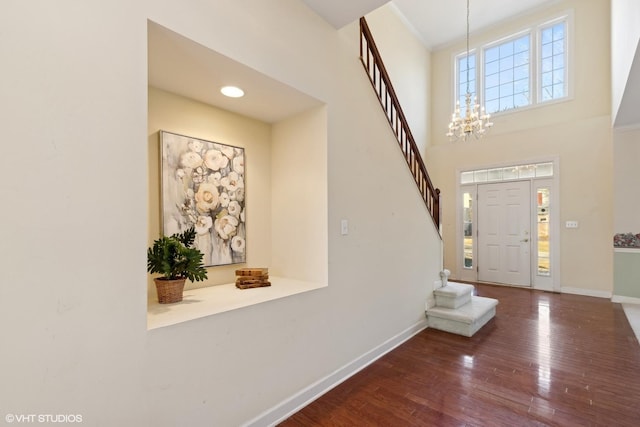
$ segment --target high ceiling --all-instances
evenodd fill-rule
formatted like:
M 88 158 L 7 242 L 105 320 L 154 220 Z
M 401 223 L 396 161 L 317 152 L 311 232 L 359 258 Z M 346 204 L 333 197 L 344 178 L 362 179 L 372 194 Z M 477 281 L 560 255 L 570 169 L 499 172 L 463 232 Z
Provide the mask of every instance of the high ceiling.
M 271 123 L 276 122 L 295 113 L 320 104 L 320 102 L 264 75 L 204 47 L 150 21 L 148 32 L 149 85 L 230 111 Z M 466 0 L 393 0 L 394 4 L 405 17 L 413 17 L 408 21 L 421 36 L 426 46 L 434 47 L 464 36 L 465 30 Z M 386 4 L 389 0 L 302 0 L 337 29 Z M 551 2 L 548 0 L 471 0 L 471 16 L 474 29 L 493 24 L 509 16 Z M 220 95 L 218 88 L 227 84 L 241 85 L 248 95 L 240 99 L 230 99 Z M 450 19 L 442 17 L 455 17 L 455 26 Z M 277 98 L 279 103 L 268 102 Z
M 268 78 L 260 73 L 152 23 L 149 27 L 149 84 L 153 86 L 231 111 L 268 122 L 275 122 L 295 113 L 320 104 L 320 102 L 281 83 Z M 393 4 L 420 36 L 426 47 L 435 49 L 464 37 L 466 29 L 466 0 L 391 0 Z M 497 24 L 510 18 L 538 8 L 543 8 L 561 0 L 470 0 L 470 28 L 472 32 Z M 341 28 L 389 2 L 389 0 L 301 0 L 336 28 Z M 616 121 L 618 127 L 640 122 L 640 108 L 636 105 L 640 95 L 640 54 L 636 56 L 632 73 Z M 239 100 L 230 100 L 219 95 L 217 87 L 230 83 L 238 84 L 247 89 L 248 96 Z M 277 108 L 266 100 L 278 98 Z
M 418 33 L 427 48 L 434 50 L 464 37 L 466 33 L 466 0 L 314 0 L 301 0 L 333 26 L 339 29 L 389 2 L 393 3 L 409 25 Z M 538 9 L 544 8 L 561 0 L 470 0 L 470 31 L 474 32 L 500 23 L 516 16 Z M 615 126 L 620 127 L 640 124 L 640 106 L 638 102 L 640 98 L 640 45 L 635 56 L 623 98 L 615 120 Z
M 425 45 L 429 48 L 435 48 L 465 36 L 466 31 L 466 0 L 392 0 L 392 2 L 420 36 Z M 558 2 L 558 0 L 470 0 L 470 31 L 474 31 L 491 26 L 520 14 Z M 306 4 L 336 28 L 340 28 L 349 23 L 385 4 L 389 0 L 303 0 Z
M 217 52 L 211 50 L 156 23 L 149 21 L 148 26 L 148 81 L 151 86 L 229 111 L 270 123 L 276 122 L 302 111 L 322 104 L 319 101 Z M 247 96 L 240 98 L 229 98 L 222 95 L 218 89 L 227 85 L 241 86 Z

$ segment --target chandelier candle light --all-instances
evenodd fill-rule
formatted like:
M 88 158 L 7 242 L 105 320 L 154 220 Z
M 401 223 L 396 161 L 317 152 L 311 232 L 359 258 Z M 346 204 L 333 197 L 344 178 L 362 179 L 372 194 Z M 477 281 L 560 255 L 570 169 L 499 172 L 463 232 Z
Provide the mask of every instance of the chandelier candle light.
M 490 114 L 485 113 L 484 107 L 480 108 L 474 95 L 472 103 L 472 96 L 469 89 L 469 0 L 467 0 L 466 42 L 466 77 L 465 114 L 462 118 L 459 101 L 456 102 L 456 108 L 452 116 L 451 121 L 448 126 L 449 130 L 446 135 L 451 141 L 461 139 L 465 142 L 472 134 L 476 139 L 480 139 L 494 124 L 490 121 Z

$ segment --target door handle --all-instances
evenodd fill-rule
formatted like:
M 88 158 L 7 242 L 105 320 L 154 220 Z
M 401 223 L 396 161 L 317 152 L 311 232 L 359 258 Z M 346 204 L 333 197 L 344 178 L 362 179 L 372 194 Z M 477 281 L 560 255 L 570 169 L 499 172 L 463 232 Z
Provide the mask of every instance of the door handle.
M 527 242 L 530 240 L 527 238 L 522 240 L 520 241 L 522 242 Z

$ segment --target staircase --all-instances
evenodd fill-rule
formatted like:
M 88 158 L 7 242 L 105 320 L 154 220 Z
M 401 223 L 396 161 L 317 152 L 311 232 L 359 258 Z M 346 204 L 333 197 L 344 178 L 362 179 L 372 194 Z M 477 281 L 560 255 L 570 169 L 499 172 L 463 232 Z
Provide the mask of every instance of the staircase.
M 366 72 L 394 134 L 416 184 L 418 190 L 438 232 L 441 233 L 440 226 L 440 190 L 434 187 L 410 129 L 407 121 L 379 52 L 365 18 L 360 17 L 360 60 Z
M 498 300 L 473 295 L 474 286 L 455 282 L 448 282 L 449 270 L 444 270 L 441 274 L 443 286 L 434 291 L 436 301 L 435 306 L 426 310 L 429 327 L 464 336 L 471 337 L 483 326 L 495 316 Z
M 418 190 L 438 232 L 441 233 L 440 191 L 432 183 L 392 84 L 365 18 L 363 16 L 360 20 L 360 60 L 367 74 L 414 179 Z M 474 286 L 457 283 L 447 283 L 449 273 L 446 269 L 441 275 L 443 286 L 435 291 L 436 306 L 426 310 L 429 327 L 470 337 L 474 334 L 495 315 L 495 308 L 498 302 L 494 299 L 472 296 Z

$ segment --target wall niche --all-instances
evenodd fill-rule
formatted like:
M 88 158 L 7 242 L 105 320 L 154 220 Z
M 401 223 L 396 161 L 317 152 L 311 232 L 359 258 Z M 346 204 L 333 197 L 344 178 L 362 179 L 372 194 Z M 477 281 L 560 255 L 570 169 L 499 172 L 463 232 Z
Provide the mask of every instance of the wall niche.
M 184 301 L 189 301 L 189 291 L 200 292 L 194 300 L 201 301 L 208 292 L 217 292 L 214 313 L 326 286 L 328 278 L 327 199 L 327 106 L 314 98 L 153 22 L 148 21 L 148 240 L 149 246 L 160 233 L 160 169 L 159 130 L 166 131 L 244 148 L 246 168 L 246 189 L 247 263 L 209 268 L 209 280 L 187 284 Z M 269 267 L 272 286 L 258 291 L 265 293 L 264 298 L 256 298 L 255 290 L 239 290 L 232 286 L 236 268 L 246 267 Z M 245 90 L 245 97 L 233 99 L 222 96 L 218 90 L 229 83 Z M 148 281 L 149 319 L 156 317 L 160 310 L 154 310 L 155 290 L 151 276 Z M 156 320 L 149 328 L 180 322 Z M 193 312 L 188 303 L 171 311 Z M 185 318 L 194 318 L 192 313 Z M 197 288 L 217 288 L 202 290 Z

